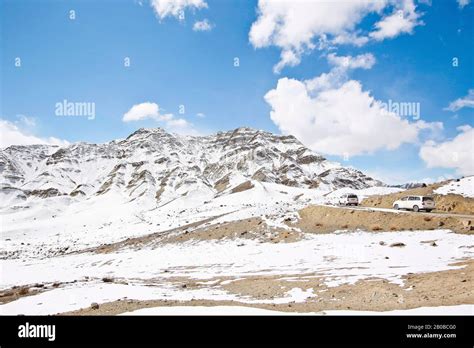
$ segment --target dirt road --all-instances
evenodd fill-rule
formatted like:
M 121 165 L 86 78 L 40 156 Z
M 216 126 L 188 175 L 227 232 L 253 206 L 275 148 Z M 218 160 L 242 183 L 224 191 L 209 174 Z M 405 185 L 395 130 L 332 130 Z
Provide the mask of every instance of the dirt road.
M 328 205 L 324 205 L 324 206 L 355 210 L 372 211 L 378 211 L 396 213 L 406 213 L 411 214 L 431 216 L 438 217 L 453 217 L 470 219 L 474 219 L 474 215 L 466 214 L 449 213 L 441 212 L 437 213 L 429 212 L 415 212 L 407 210 L 400 210 L 385 208 L 379 208 L 359 206 L 346 206 Z

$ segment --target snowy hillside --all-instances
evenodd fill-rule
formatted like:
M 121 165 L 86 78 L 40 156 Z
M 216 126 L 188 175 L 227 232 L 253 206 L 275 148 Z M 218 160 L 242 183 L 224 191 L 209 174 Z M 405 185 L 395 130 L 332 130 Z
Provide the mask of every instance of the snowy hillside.
M 433 192 L 443 195 L 450 194 L 457 194 L 466 197 L 474 198 L 474 176 L 469 176 L 458 180 L 454 180 L 443 186 L 442 186 Z

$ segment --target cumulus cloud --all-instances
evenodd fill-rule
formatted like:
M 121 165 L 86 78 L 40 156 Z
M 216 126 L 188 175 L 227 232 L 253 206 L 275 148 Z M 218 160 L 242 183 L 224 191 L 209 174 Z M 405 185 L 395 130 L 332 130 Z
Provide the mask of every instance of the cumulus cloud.
M 364 69 L 370 69 L 376 62 L 375 57 L 369 53 L 359 55 L 354 57 L 352 56 L 338 56 L 332 53 L 327 56 L 328 61 L 332 68 L 328 73 L 324 73 L 312 79 L 305 81 L 306 86 L 309 92 L 312 94 L 322 90 L 326 90 L 333 87 L 340 86 L 343 82 L 347 80 L 347 75 L 350 70 L 359 68 Z
M 455 112 L 462 108 L 466 107 L 469 108 L 474 108 L 474 89 L 469 89 L 468 93 L 465 97 L 459 98 L 454 101 L 450 103 L 448 107 L 444 108 L 444 110 Z
M 145 102 L 139 104 L 133 105 L 129 111 L 124 114 L 122 120 L 125 122 L 138 121 L 151 118 L 160 121 L 165 121 L 174 117 L 170 114 L 166 114 L 164 115 L 160 114 L 159 105 L 155 103 Z
M 448 168 L 454 168 L 459 175 L 474 175 L 474 128 L 468 125 L 465 125 L 457 128 L 460 133 L 451 140 L 439 143 L 432 141 L 426 142 L 421 148 L 419 154 L 429 168 L 435 167 Z
M 31 134 L 20 127 L 16 124 L 12 122 L 5 120 L 0 119 L 0 148 L 4 148 L 13 145 L 33 145 L 37 144 L 50 145 L 55 145 L 64 146 L 69 144 L 69 142 L 53 137 L 45 138 L 41 138 Z M 30 122 L 33 119 L 28 118 Z
M 402 2 L 391 0 L 340 1 L 332 2 L 323 0 L 319 1 L 290 0 L 285 1 L 277 0 L 258 0 L 258 19 L 252 24 L 249 34 L 249 41 L 256 48 L 275 46 L 281 49 L 280 61 L 274 67 L 274 72 L 278 73 L 286 66 L 294 66 L 299 64 L 304 53 L 320 47 L 314 41 L 324 39 L 333 44 L 351 44 L 361 46 L 368 42 L 369 38 L 378 40 L 394 37 L 403 33 L 411 33 L 414 27 L 420 23 L 413 0 L 406 0 Z M 393 9 L 393 13 L 381 19 L 377 24 L 373 33 L 362 35 L 357 27 L 364 17 L 371 13 L 381 15 L 386 8 Z M 402 13 L 401 20 L 392 16 Z
M 379 41 L 388 38 L 393 38 L 402 34 L 411 34 L 415 26 L 422 24 L 422 23 L 419 19 L 420 15 L 416 11 L 416 6 L 412 0 L 405 0 L 395 7 L 392 13 L 384 17 L 378 22 L 375 25 L 376 30 L 370 33 L 369 36 Z
M 292 79 L 284 78 L 279 80 L 276 89 L 269 91 L 265 96 L 265 100 L 272 106 L 271 118 L 283 133 L 293 135 L 315 151 L 331 155 L 357 155 L 374 152 L 379 149 L 396 149 L 403 143 L 412 143 L 417 141 L 420 128 L 417 123 L 411 123 L 394 114 L 385 111 L 380 102 L 376 101 L 368 92 L 362 90 L 361 84 L 357 81 L 351 80 L 344 83 L 341 87 L 322 91 L 312 98 L 306 84 L 307 83 Z
M 198 133 L 194 128 L 192 124 L 182 118 L 177 118 L 171 113 L 161 114 L 159 104 L 148 102 L 138 104 L 134 105 L 123 115 L 122 120 L 124 122 L 131 122 L 144 120 L 151 119 L 164 124 L 164 127 L 173 132 L 184 134 L 196 134 Z
M 296 52 L 292 50 L 283 50 L 280 56 L 280 60 L 273 68 L 274 73 L 280 73 L 280 72 L 285 66 L 289 66 L 291 67 L 300 64 L 301 60 L 300 56 L 301 52 L 300 51 Z
M 193 26 L 193 30 L 196 31 L 210 31 L 212 30 L 214 26 L 207 20 L 209 19 L 205 19 L 201 21 L 196 21 Z
M 192 9 L 196 10 L 209 7 L 204 0 L 151 0 L 150 3 L 157 17 L 161 20 L 167 17 L 174 17 L 181 20 L 184 19 L 183 15 L 186 9 Z
M 371 153 L 380 149 L 394 150 L 404 143 L 417 143 L 421 131 L 438 132 L 442 127 L 442 123 L 429 123 L 422 121 L 410 122 L 394 113 L 387 111 L 382 102 L 375 99 L 368 91 L 364 91 L 359 81 L 348 80 L 347 74 L 349 70 L 357 68 L 369 69 L 375 63 L 375 59 L 370 53 L 354 57 L 344 56 L 328 55 L 328 60 L 333 67 L 329 73 L 325 73 L 311 80 L 301 81 L 295 79 L 283 78 L 279 80 L 275 89 L 271 90 L 265 95 L 265 99 L 272 109 L 270 115 L 272 120 L 284 134 L 292 134 L 315 151 L 331 155 L 346 155 L 350 156 Z

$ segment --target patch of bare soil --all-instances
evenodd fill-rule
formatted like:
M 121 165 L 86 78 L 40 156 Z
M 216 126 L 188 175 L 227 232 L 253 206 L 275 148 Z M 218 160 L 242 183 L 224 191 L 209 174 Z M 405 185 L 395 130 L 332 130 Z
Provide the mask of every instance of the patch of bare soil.
M 220 179 L 215 183 L 214 187 L 218 192 L 219 193 L 227 189 L 230 183 L 229 179 L 229 175 L 226 175 Z
M 169 235 L 158 241 L 161 243 L 169 243 L 182 242 L 192 240 L 220 240 L 226 238 L 257 239 L 263 242 L 271 242 L 275 243 L 284 242 L 292 242 L 300 240 L 301 234 L 296 231 L 270 227 L 263 221 L 259 218 L 251 218 L 242 220 L 211 225 L 199 228 L 191 232 L 183 231 L 185 232 L 175 235 Z
M 338 230 L 351 230 L 360 229 L 368 231 L 387 231 L 420 230 L 449 229 L 457 233 L 468 234 L 474 234 L 474 222 L 469 219 L 450 216 L 445 217 L 422 214 L 410 214 L 390 212 L 361 210 L 321 206 L 309 206 L 299 211 L 300 219 L 295 223 L 288 226 L 300 228 L 303 232 L 314 233 L 328 233 Z
M 236 193 L 245 191 L 250 189 L 254 187 L 253 183 L 250 181 L 246 181 L 238 185 L 231 190 L 231 193 Z
M 5 304 L 9 302 L 11 302 L 23 297 L 30 296 L 36 294 L 40 292 L 40 288 L 34 288 L 27 286 L 14 286 L 14 287 L 0 291 L 0 304 Z
M 432 192 L 450 181 L 444 181 L 444 182 L 433 184 L 426 187 L 411 189 L 396 193 L 381 195 L 376 195 L 368 197 L 361 202 L 361 206 L 383 208 L 392 208 L 393 202 L 406 196 L 411 195 L 426 195 L 431 196 L 434 198 L 436 209 L 434 212 L 445 212 L 461 214 L 474 214 L 474 199 L 455 194 L 441 195 Z
M 257 277 L 250 277 L 225 283 L 221 287 L 232 293 L 254 299 L 269 300 L 282 297 L 288 291 L 296 287 L 306 290 L 311 288 L 316 296 L 308 298 L 305 302 L 278 304 L 266 304 L 260 303 L 252 304 L 236 301 L 219 301 L 205 300 L 177 301 L 158 300 L 142 301 L 124 299 L 66 313 L 62 315 L 114 315 L 140 309 L 161 306 L 202 306 L 235 305 L 261 308 L 289 312 L 319 312 L 327 310 L 353 310 L 384 311 L 406 309 L 429 306 L 446 306 L 464 304 L 474 304 L 474 259 L 456 264 L 464 267 L 459 269 L 427 273 L 411 274 L 404 276 L 404 286 L 390 283 L 386 280 L 377 278 L 359 281 L 354 284 L 346 284 L 335 287 L 327 287 L 317 275 L 285 275 Z

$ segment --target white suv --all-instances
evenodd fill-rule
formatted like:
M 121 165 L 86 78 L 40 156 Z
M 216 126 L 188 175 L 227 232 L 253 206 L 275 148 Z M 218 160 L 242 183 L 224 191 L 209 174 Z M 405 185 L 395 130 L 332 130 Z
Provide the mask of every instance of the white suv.
M 401 209 L 408 209 L 417 212 L 421 210 L 426 210 L 424 211 L 429 212 L 434 209 L 435 209 L 435 205 L 434 201 L 432 197 L 424 196 L 406 196 L 401 199 L 394 202 L 393 204 L 393 208 L 398 210 Z
M 339 202 L 338 200 L 339 205 L 344 205 L 348 206 L 349 205 L 353 205 L 357 206 L 359 202 L 358 199 L 357 195 L 353 194 L 344 194 L 339 198 Z

